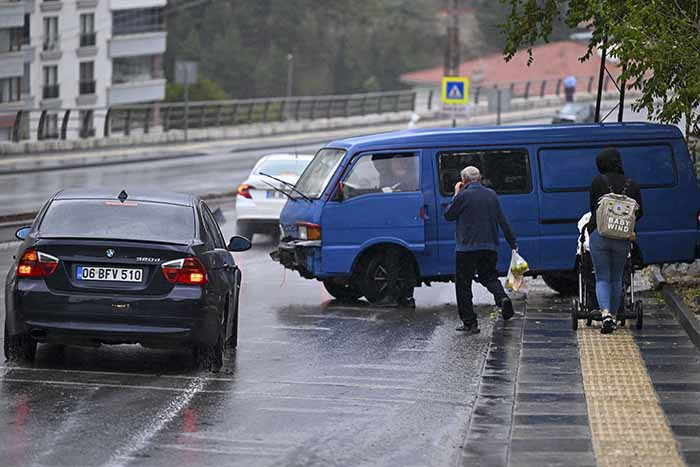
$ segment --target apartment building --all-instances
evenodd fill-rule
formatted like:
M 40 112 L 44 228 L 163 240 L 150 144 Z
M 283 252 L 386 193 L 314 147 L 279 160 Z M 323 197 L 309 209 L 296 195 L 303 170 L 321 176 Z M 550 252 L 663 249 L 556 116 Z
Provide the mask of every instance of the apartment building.
M 109 106 L 160 101 L 164 98 L 165 82 L 162 70 L 162 56 L 166 48 L 166 36 L 163 10 L 168 0 L 0 0 L 0 140 L 12 137 L 9 129 L 15 121 L 17 110 L 25 110 L 19 130 L 23 139 L 79 138 L 103 135 L 105 116 Z

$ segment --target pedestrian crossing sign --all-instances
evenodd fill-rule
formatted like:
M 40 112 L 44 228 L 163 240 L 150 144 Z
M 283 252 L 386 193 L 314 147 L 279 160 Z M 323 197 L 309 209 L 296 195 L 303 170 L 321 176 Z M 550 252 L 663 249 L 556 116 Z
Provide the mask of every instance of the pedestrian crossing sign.
M 446 104 L 468 104 L 468 86 L 469 82 L 468 78 L 458 77 L 442 77 L 442 102 Z

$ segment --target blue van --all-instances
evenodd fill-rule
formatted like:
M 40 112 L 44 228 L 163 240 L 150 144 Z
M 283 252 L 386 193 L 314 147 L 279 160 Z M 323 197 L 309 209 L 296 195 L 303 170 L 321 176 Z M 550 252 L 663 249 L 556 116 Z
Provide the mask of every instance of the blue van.
M 518 237 L 519 251 L 528 261 L 533 275 L 540 275 L 551 288 L 563 294 L 573 294 L 577 289 L 575 269 L 576 256 L 577 222 L 589 208 L 589 185 L 597 172 L 595 158 L 602 148 L 615 145 L 622 154 L 625 172 L 641 185 L 645 212 L 637 227 L 642 265 L 691 261 L 700 257 L 700 187 L 683 135 L 676 126 L 642 123 L 600 124 L 482 127 L 402 131 L 334 141 L 321 149 L 299 179 L 280 216 L 281 242 L 272 256 L 285 267 L 299 272 L 303 277 L 322 280 L 330 294 L 340 299 L 367 298 L 371 303 L 383 299 L 387 274 L 386 251 L 394 249 L 402 254 L 396 273 L 408 296 L 414 286 L 453 279 L 455 272 L 455 223 L 444 220 L 444 211 L 451 198 L 462 167 L 472 165 L 480 168 L 484 184 L 498 192 L 505 214 Z M 500 242 L 498 271 L 506 273 L 511 253 L 504 239 Z

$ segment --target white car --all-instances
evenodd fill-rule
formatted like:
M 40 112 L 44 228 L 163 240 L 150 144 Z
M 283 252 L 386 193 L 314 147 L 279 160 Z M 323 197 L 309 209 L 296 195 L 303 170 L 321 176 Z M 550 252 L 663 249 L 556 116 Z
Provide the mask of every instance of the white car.
M 287 199 L 286 195 L 274 189 L 283 190 L 288 193 L 292 191 L 290 187 L 260 173 L 264 173 L 290 184 L 294 185 L 313 157 L 313 155 L 279 154 L 271 154 L 263 157 L 258 161 L 249 176 L 237 189 L 236 207 L 237 219 L 237 233 L 251 240 L 255 233 L 266 233 L 275 236 L 279 234 L 279 219 L 280 213 Z

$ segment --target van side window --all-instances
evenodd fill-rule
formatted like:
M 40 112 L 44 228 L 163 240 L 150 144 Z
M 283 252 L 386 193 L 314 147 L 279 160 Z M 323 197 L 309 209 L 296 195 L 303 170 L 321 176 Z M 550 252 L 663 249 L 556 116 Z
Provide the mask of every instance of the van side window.
M 492 149 L 487 150 L 471 150 L 438 152 L 438 159 L 441 193 L 446 196 L 454 194 L 454 186 L 461 179 L 460 174 L 461 170 L 470 165 L 478 168 L 482 175 L 482 183 L 494 190 L 499 194 L 523 194 L 530 193 L 532 189 L 531 176 L 528 153 L 526 149 Z
M 545 191 L 587 191 L 590 187 L 592 178 L 598 174 L 596 163 L 596 158 L 599 152 L 608 145 L 556 148 L 544 148 L 539 151 L 539 161 L 542 178 L 542 186 Z M 616 145 L 621 154 L 625 174 L 633 179 L 643 188 L 674 186 L 676 181 L 676 170 L 675 163 L 670 146 L 658 144 L 633 146 Z
M 344 197 L 347 199 L 370 193 L 382 193 L 411 192 L 418 191 L 419 187 L 418 158 L 416 154 L 366 154 L 359 157 L 342 184 Z

